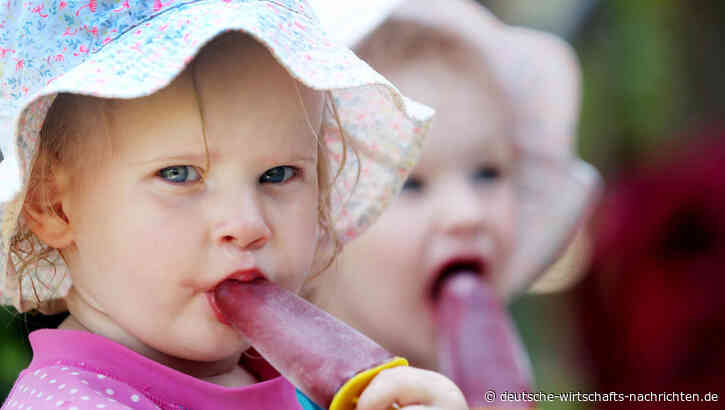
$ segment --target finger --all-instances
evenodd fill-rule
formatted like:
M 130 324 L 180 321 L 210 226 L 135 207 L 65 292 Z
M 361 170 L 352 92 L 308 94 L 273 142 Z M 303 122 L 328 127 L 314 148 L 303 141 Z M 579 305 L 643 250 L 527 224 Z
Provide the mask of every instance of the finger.
M 370 383 L 362 393 L 358 402 L 358 409 L 363 410 L 387 410 L 397 408 L 401 408 L 406 405 L 425 404 L 432 400 L 431 392 L 419 388 L 420 385 L 424 383 L 423 377 L 417 372 L 410 372 L 408 368 L 392 368 L 380 372 Z
M 448 409 L 465 409 L 465 401 L 461 392 L 450 380 L 435 372 L 409 367 L 398 367 L 385 370 L 376 376 L 362 393 L 358 402 L 358 410 L 390 410 L 397 404 L 401 408 L 410 408 L 410 406 L 433 406 Z

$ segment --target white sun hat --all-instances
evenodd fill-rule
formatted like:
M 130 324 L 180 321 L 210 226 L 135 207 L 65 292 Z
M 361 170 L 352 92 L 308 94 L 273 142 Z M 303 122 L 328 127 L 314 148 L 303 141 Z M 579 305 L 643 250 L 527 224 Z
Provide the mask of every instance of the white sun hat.
M 343 242 L 353 238 L 366 228 L 395 196 L 417 159 L 433 110 L 405 98 L 384 78 L 359 59 L 346 47 L 331 39 L 321 27 L 318 18 L 305 0 L 185 0 L 170 2 L 131 0 L 91 0 L 87 1 L 41 3 L 12 1 L 0 8 L 0 132 L 0 145 L 4 158 L 0 165 L 0 303 L 12 305 L 21 311 L 36 309 L 49 313 L 65 310 L 62 301 L 71 285 L 66 266 L 56 250 L 49 250 L 52 264 L 42 263 L 20 269 L 22 261 L 9 250 L 18 233 L 28 234 L 21 212 L 38 146 L 39 132 L 57 93 L 71 93 L 107 98 L 135 98 L 152 94 L 170 83 L 211 39 L 227 31 L 242 31 L 257 39 L 292 76 L 310 88 L 329 91 L 341 120 L 341 130 L 328 112 L 324 138 L 330 151 L 333 170 L 339 166 L 342 152 L 339 135 L 344 132 L 357 155 L 347 155 L 348 161 L 332 192 L 334 229 Z M 43 244 L 40 249 L 24 249 L 25 252 L 42 251 Z

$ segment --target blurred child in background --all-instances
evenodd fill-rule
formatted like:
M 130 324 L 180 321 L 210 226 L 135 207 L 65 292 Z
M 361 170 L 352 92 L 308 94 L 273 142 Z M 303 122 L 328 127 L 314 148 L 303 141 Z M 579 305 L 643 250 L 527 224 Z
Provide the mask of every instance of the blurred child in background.
M 579 69 L 571 49 L 558 38 L 536 31 L 506 26 L 472 0 L 408 1 L 357 46 L 356 53 L 415 97 L 435 107 L 438 113 L 421 158 L 404 185 L 400 196 L 369 232 L 352 242 L 309 293 L 309 298 L 420 367 L 444 370 L 462 387 L 472 405 L 482 399 L 476 388 L 530 389 L 527 359 L 502 307 L 510 297 L 526 288 L 555 258 L 588 208 L 597 179 L 593 169 L 575 158 L 572 149 L 579 104 Z M 476 298 L 488 307 L 473 315 L 487 331 L 475 340 L 462 341 L 463 333 L 444 337 L 442 329 L 453 320 L 443 313 L 447 284 L 461 274 L 476 277 L 484 288 Z M 475 381 L 464 380 L 467 370 L 450 362 L 449 348 L 459 351 L 461 341 L 477 346 L 469 351 L 466 366 L 477 375 Z

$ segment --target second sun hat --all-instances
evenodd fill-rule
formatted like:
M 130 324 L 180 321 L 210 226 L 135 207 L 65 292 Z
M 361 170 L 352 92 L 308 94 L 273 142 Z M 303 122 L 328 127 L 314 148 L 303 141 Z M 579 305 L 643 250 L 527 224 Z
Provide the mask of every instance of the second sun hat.
M 12 0 L 0 10 L 0 143 L 4 158 L 0 164 L 0 304 L 14 305 L 20 312 L 36 309 L 48 314 L 64 310 L 63 298 L 72 284 L 67 269 L 57 251 L 51 250 L 50 264 L 41 262 L 19 273 L 21 262 L 9 254 L 10 244 L 18 233 L 27 231 L 21 212 L 38 146 L 39 134 L 48 111 L 58 93 L 71 93 L 106 98 L 138 98 L 154 93 L 169 84 L 210 40 L 227 31 L 243 31 L 263 44 L 291 76 L 312 89 L 329 91 L 341 121 L 341 130 L 328 111 L 324 123 L 324 140 L 329 150 L 332 170 L 336 170 L 344 156 L 348 159 L 332 193 L 334 229 L 343 242 L 353 238 L 370 225 L 394 197 L 417 159 L 433 111 L 402 96 L 395 87 L 345 47 L 330 40 L 312 9 L 305 0 L 200 0 L 174 1 L 104 0 L 45 2 L 32 3 Z M 348 152 L 344 155 L 339 136 L 342 132 L 348 136 Z
M 474 0 L 407 0 L 393 10 L 383 6 L 378 10 L 388 18 L 378 18 L 380 31 L 386 25 L 411 24 L 423 29 L 437 32 L 465 46 L 471 61 L 481 67 L 482 75 L 488 75 L 503 97 L 500 103 L 507 104 L 513 117 L 511 140 L 517 153 L 515 173 L 519 206 L 517 241 L 510 259 L 497 284 L 499 294 L 509 298 L 522 292 L 545 273 L 571 241 L 596 202 L 601 184 L 598 171 L 575 155 L 574 146 L 580 102 L 580 70 L 574 53 L 564 41 L 548 33 L 504 24 Z M 367 39 L 376 36 L 372 27 L 372 32 L 352 46 L 363 50 Z M 335 27 L 335 22 L 329 20 L 330 27 Z M 567 282 L 559 277 L 558 284 Z

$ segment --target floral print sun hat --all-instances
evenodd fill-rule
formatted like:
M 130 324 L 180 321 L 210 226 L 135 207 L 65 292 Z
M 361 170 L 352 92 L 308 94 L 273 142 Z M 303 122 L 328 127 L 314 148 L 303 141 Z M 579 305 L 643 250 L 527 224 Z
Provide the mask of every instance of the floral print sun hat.
M 0 164 L 0 304 L 14 305 L 20 311 L 36 309 L 48 314 L 64 310 L 62 300 L 72 284 L 67 269 L 57 251 L 51 250 L 53 265 L 39 264 L 19 275 L 19 262 L 9 252 L 11 241 L 20 232 L 27 231 L 21 211 L 38 145 L 38 137 L 47 112 L 57 94 L 63 92 L 110 98 L 135 98 L 150 95 L 170 83 L 207 42 L 226 31 L 241 31 L 249 34 L 270 50 L 275 59 L 295 78 L 310 88 L 328 91 L 337 109 L 342 130 L 328 113 L 323 137 L 330 152 L 331 168 L 337 170 L 344 156 L 348 160 L 332 192 L 332 212 L 336 232 L 343 242 L 353 238 L 365 229 L 394 197 L 417 158 L 433 111 L 402 96 L 395 87 L 346 48 L 330 40 L 306 0 L 72 0 L 55 2 L 10 0 L 0 8 L 0 147 L 4 158 Z M 348 136 L 348 152 L 344 153 L 339 137 L 342 132 Z
M 600 193 L 601 179 L 595 168 L 575 156 L 574 145 L 580 100 L 580 74 L 578 62 L 571 48 L 559 38 L 541 31 L 506 25 L 474 0 L 407 0 L 384 19 L 378 29 L 383 30 L 385 25 L 410 24 L 444 35 L 469 49 L 470 61 L 482 68 L 498 88 L 512 115 L 513 129 L 511 139 L 517 153 L 515 173 L 519 206 L 517 243 L 497 286 L 500 295 L 510 298 L 522 292 L 538 280 L 537 285 L 546 280 L 549 291 L 568 281 L 559 277 L 554 284 L 547 270 L 560 256 L 590 213 Z M 377 46 L 373 38 L 377 32 L 373 31 L 353 46 L 366 56 L 366 40 Z M 327 22 L 333 28 L 336 22 Z

